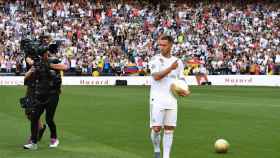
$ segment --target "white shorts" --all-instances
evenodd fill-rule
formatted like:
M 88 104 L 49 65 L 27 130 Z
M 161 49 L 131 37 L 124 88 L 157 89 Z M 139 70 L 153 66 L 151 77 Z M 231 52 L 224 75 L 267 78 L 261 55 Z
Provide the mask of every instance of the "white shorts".
M 177 119 L 177 109 L 165 109 L 155 108 L 151 107 L 150 114 L 150 128 L 154 126 L 171 126 L 176 127 Z

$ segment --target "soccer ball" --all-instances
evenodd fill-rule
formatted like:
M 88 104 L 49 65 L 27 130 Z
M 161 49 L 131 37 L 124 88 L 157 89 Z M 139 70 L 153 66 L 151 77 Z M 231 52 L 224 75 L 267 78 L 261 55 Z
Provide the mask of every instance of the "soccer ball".
M 224 139 L 220 139 L 216 140 L 216 141 L 214 145 L 215 151 L 218 153 L 226 153 L 228 151 L 229 147 L 229 143 Z
M 190 93 L 189 88 L 189 87 L 186 83 L 185 81 L 181 80 L 175 80 L 171 85 L 171 89 L 172 93 L 176 96 L 179 96 L 179 92 L 181 91 L 185 91 L 185 93 Z

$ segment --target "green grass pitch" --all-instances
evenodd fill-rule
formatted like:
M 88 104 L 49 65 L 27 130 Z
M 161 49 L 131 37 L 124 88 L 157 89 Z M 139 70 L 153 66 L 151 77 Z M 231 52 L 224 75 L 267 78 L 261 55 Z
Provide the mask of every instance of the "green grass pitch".
M 130 87 L 118 87 L 110 86 L 106 87 L 98 86 L 64 86 L 56 116 L 60 145 L 58 149 L 48 149 L 49 137 L 49 131 L 46 132 L 42 140 L 39 144 L 39 150 L 35 151 L 26 151 L 21 148 L 25 142 L 29 133 L 29 124 L 25 117 L 23 112 L 18 103 L 18 99 L 24 94 L 25 90 L 24 86 L 10 86 L 12 87 L 1 86 L 0 92 L 0 158 L 153 158 L 153 151 L 149 136 L 149 87 L 138 87 L 134 86 Z M 227 87 L 219 86 L 201 87 L 191 86 L 192 95 L 188 97 L 179 99 L 178 125 L 175 132 L 171 158 L 280 158 L 280 89 L 277 87 Z M 223 138 L 229 141 L 230 145 L 230 151 L 226 154 L 216 154 L 212 146 L 217 138 Z

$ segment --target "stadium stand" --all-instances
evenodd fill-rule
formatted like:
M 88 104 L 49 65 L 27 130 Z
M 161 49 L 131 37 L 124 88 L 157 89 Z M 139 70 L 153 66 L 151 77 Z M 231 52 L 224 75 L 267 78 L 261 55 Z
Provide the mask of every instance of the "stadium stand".
M 161 34 L 168 34 L 174 36 L 175 44 L 172 52 L 186 62 L 186 75 L 191 75 L 204 73 L 209 75 L 230 74 L 275 75 L 280 73 L 280 17 L 280 7 L 279 1 L 239 1 L 215 1 L 210 3 L 206 0 L 199 3 L 179 1 L 175 2 L 157 1 L 134 1 L 126 0 L 122 1 L 80 0 L 61 1 L 57 0 L 11 0 L 5 1 L 1 0 L 0 5 L 0 67 L 1 75 L 22 75 L 26 70 L 26 64 L 20 48 L 20 40 L 24 37 L 36 38 L 43 34 L 49 34 L 54 40 L 61 43 L 57 56 L 71 68 L 65 75 L 90 75 L 94 76 L 103 75 L 135 75 L 138 69 L 138 75 L 149 75 L 149 59 L 158 52 L 156 41 Z

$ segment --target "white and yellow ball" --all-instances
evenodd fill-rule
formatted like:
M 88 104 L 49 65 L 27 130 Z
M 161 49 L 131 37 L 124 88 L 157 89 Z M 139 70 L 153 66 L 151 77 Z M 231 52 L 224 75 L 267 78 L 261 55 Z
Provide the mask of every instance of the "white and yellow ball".
M 227 153 L 227 152 L 229 149 L 229 143 L 224 139 L 220 139 L 216 140 L 216 141 L 214 145 L 215 151 L 218 153 Z
M 181 80 L 176 80 L 171 84 L 171 88 L 170 86 L 172 92 L 176 97 L 179 96 L 179 92 L 184 91 L 186 93 L 190 93 L 189 87 L 185 81 Z

